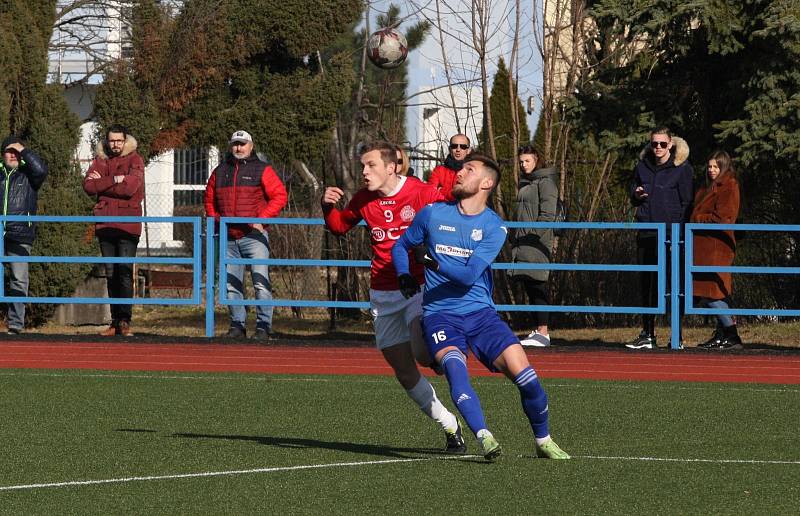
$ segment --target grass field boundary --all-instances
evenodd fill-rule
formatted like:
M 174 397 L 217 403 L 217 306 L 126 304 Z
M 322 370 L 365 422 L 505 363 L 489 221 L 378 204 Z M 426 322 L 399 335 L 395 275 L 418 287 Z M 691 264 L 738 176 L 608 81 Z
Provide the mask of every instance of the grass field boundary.
M 109 484 L 214 477 L 259 474 L 333 468 L 342 468 L 432 461 L 437 460 L 449 460 L 482 459 L 477 455 L 460 455 L 444 457 L 425 457 L 334 463 L 247 469 L 239 470 L 216 471 L 176 474 L 126 477 L 106 479 L 56 482 L 0 486 L 0 491 L 16 491 L 55 488 L 76 487 Z M 749 465 L 800 465 L 800 460 L 721 459 L 681 458 L 606 456 L 582 455 L 584 456 L 573 456 L 573 459 L 659 462 L 688 463 L 736 464 Z M 520 455 L 517 458 L 535 458 L 534 456 Z
M 702 463 L 725 464 L 752 464 L 775 465 L 800 465 L 800 460 L 769 460 L 747 459 L 722 459 L 680 458 L 639 457 L 609 456 L 573 456 L 574 459 L 608 460 L 629 461 L 667 462 L 688 463 Z
M 195 478 L 230 476 L 319 469 L 366 466 L 439 460 L 460 460 L 482 458 L 476 455 L 459 455 L 444 457 L 424 457 L 351 462 L 276 467 L 221 471 L 202 472 L 166 475 L 161 475 L 126 477 L 109 479 L 73 481 L 0 486 L 0 491 L 27 490 L 48 488 L 74 487 L 107 484 Z

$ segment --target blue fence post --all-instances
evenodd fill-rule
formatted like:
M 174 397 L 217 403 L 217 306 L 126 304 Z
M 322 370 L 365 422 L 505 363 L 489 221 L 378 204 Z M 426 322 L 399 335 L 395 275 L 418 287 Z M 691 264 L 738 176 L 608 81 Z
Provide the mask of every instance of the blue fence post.
M 671 300 L 671 338 L 670 349 L 675 350 L 682 349 L 681 338 L 680 289 L 680 245 L 681 237 L 680 224 L 673 223 L 671 229 L 671 290 L 670 294 Z
M 215 321 L 215 297 L 214 286 L 216 273 L 215 266 L 214 231 L 215 221 L 213 217 L 208 217 L 206 223 L 206 337 L 214 337 Z
M 5 274 L 6 264 L 7 263 L 3 262 L 0 267 L 0 279 L 3 279 L 0 282 L 0 297 L 5 297 Z M 5 232 L 5 221 L 3 221 L 3 236 L 0 240 L 0 256 L 5 256 L 4 234 Z

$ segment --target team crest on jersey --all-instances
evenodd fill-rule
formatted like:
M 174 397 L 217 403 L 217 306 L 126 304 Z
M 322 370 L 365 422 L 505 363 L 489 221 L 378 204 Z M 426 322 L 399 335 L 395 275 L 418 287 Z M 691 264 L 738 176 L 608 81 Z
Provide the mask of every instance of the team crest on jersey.
M 385 239 L 386 235 L 383 229 L 379 228 L 376 227 L 371 230 L 372 238 L 378 241 L 382 241 Z
M 473 229 L 471 235 L 471 239 L 474 241 L 481 241 L 483 237 L 482 229 Z
M 405 222 L 411 221 L 414 217 L 416 212 L 410 205 L 407 205 L 402 208 L 400 215 L 401 219 Z

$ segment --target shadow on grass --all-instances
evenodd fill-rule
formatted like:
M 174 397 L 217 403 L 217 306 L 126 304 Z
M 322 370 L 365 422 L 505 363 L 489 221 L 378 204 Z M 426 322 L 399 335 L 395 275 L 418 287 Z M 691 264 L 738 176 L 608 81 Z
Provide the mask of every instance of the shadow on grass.
M 286 448 L 292 448 L 307 449 L 311 448 L 332 450 L 369 455 L 403 459 L 416 458 L 420 455 L 454 456 L 442 450 L 430 448 L 394 447 L 382 445 L 359 443 L 327 441 L 303 438 L 258 436 L 184 433 L 174 433 L 171 437 L 194 439 L 214 439 L 253 442 L 257 444 Z

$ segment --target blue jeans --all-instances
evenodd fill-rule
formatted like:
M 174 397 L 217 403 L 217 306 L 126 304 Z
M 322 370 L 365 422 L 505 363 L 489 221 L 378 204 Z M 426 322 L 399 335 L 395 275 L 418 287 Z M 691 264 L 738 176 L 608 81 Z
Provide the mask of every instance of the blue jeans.
M 226 258 L 260 259 L 269 259 L 269 242 L 267 232 L 253 231 L 239 239 L 228 241 Z M 244 300 L 244 279 L 245 265 L 227 265 L 227 296 L 229 300 Z M 251 275 L 257 300 L 272 300 L 272 289 L 269 280 L 267 265 L 251 265 Z M 273 306 L 256 306 L 257 328 L 271 329 Z M 245 328 L 247 310 L 245 306 L 234 306 L 229 307 L 231 318 L 231 327 Z
M 733 318 L 729 315 L 725 314 L 715 314 L 718 322 L 718 327 L 725 328 L 733 326 L 734 324 Z M 728 303 L 724 300 L 716 300 L 706 299 L 705 302 L 708 307 L 714 309 L 729 309 Z
M 9 265 L 9 284 L 7 296 L 28 296 L 29 278 L 29 270 L 28 263 L 19 263 L 11 262 Z M 9 329 L 21 330 L 24 328 L 25 310 L 25 303 L 11 303 L 8 308 L 7 323 Z M 5 238 L 5 256 L 30 256 L 32 245 L 16 242 Z

